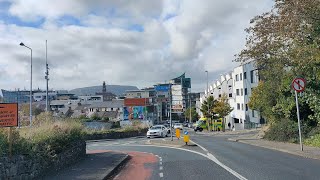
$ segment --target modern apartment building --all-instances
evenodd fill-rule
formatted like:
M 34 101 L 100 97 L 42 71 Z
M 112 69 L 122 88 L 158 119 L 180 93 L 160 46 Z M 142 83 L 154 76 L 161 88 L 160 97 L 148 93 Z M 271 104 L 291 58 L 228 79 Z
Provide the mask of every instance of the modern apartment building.
M 260 115 L 258 111 L 250 109 L 248 105 L 253 88 L 257 86 L 259 81 L 258 71 L 255 67 L 254 61 L 250 61 L 252 62 L 245 63 L 233 69 L 232 72 L 226 73 L 225 75 L 221 75 L 219 79 L 213 82 L 205 92 L 203 96 L 201 96 L 200 100 L 201 104 L 208 96 L 212 96 L 216 99 L 220 98 L 223 94 L 227 95 L 229 103 L 233 110 L 229 115 L 225 117 L 225 122 L 227 125 L 230 121 L 231 127 L 235 128 L 236 130 L 248 128 L 261 124 L 260 119 Z

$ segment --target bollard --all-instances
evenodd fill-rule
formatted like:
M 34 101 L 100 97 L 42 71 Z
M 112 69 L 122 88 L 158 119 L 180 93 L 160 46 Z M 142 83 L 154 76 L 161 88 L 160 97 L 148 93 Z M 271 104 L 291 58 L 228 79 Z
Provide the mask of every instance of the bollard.
M 188 131 L 184 131 L 184 141 L 186 144 L 187 146 L 189 141 L 189 136 Z
M 176 129 L 176 136 L 179 140 L 180 136 L 180 129 Z

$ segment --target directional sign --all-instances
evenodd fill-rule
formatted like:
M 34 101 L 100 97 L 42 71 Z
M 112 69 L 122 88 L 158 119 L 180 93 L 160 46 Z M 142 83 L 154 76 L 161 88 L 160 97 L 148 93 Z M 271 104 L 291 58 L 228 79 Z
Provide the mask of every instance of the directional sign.
M 0 103 L 0 127 L 11 127 L 18 126 L 18 104 L 16 103 Z
M 293 89 L 298 92 L 301 92 L 305 90 L 306 84 L 306 80 L 302 78 L 296 78 L 292 81 L 292 85 L 291 83 Z
M 184 134 L 187 135 L 188 135 L 188 131 L 184 131 Z

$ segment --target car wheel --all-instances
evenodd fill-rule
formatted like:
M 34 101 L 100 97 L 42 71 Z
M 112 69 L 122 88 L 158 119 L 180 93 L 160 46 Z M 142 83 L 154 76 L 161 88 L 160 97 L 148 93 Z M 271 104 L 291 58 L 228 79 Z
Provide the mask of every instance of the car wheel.
M 198 131 L 202 132 L 204 130 L 202 128 Z

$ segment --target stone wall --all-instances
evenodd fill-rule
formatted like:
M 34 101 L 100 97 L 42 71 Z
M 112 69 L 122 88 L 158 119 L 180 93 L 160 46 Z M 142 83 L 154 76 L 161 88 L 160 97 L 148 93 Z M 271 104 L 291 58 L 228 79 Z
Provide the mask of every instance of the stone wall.
M 17 156 L 13 156 L 11 159 L 7 157 L 0 157 L 0 180 L 5 179 L 3 180 L 12 179 L 32 179 L 39 178 L 46 174 L 47 172 L 54 171 L 61 169 L 85 157 L 86 153 L 86 145 L 85 141 L 80 141 L 72 144 L 69 149 L 59 154 L 52 154 L 50 157 L 44 158 L 40 155 L 41 156 L 25 156 L 21 155 Z
M 137 131 L 119 132 L 113 132 L 98 134 L 87 134 L 85 138 L 86 140 L 90 140 L 107 139 L 115 139 L 126 138 L 140 136 L 146 136 L 147 130 L 148 129 L 142 129 L 144 130 Z

